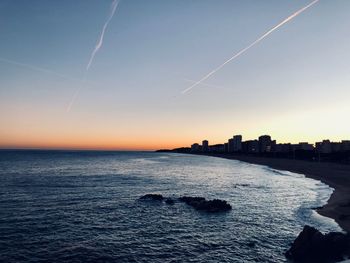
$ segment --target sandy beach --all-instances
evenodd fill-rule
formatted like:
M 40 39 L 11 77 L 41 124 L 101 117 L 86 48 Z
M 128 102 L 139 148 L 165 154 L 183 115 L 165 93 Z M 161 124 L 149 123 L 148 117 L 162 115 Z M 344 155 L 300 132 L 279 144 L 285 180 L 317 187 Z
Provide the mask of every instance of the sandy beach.
M 322 181 L 324 183 L 335 189 L 327 204 L 323 207 L 317 210 L 318 213 L 322 215 L 333 219 L 346 231 L 350 234 L 350 166 L 333 163 L 320 163 L 297 160 L 285 159 L 269 158 L 249 156 L 239 156 L 235 155 L 233 156 L 216 154 L 209 156 L 238 160 L 254 164 L 265 165 L 275 169 L 288 171 L 303 174 L 307 177 Z

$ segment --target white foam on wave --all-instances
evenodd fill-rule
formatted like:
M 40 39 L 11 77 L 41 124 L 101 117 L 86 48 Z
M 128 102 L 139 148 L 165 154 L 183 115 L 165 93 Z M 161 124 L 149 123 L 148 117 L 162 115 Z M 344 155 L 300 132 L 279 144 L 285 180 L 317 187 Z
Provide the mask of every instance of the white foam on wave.
M 317 192 L 316 193 L 316 198 L 314 202 L 313 201 L 310 207 L 309 203 L 306 207 L 301 207 L 299 216 L 307 223 L 317 228 L 325 230 L 321 232 L 328 232 L 332 231 L 343 232 L 343 229 L 338 225 L 334 219 L 320 215 L 315 209 L 319 207 L 322 207 L 327 204 L 329 199 L 333 193 L 334 189 L 322 182 L 311 178 L 307 178 L 305 175 L 288 171 L 281 171 L 270 168 L 273 172 L 277 172 L 281 174 L 281 175 L 290 176 L 297 178 L 301 178 L 307 182 L 312 184 L 310 190 Z
M 264 166 L 264 168 L 270 172 L 272 172 L 272 173 L 284 176 L 291 176 L 297 178 L 305 178 L 305 175 L 301 174 L 288 171 L 284 170 L 279 170 L 272 168 L 268 166 Z
M 316 206 L 314 207 L 322 207 L 327 204 L 329 199 L 334 191 L 334 189 L 320 181 L 312 179 L 307 178 L 305 179 L 317 181 L 315 183 L 315 184 L 317 195 Z M 323 225 L 324 226 L 330 231 L 344 232 L 344 230 L 338 225 L 334 219 L 321 215 L 315 211 L 313 208 L 312 211 L 310 218 L 311 216 L 311 220 Z

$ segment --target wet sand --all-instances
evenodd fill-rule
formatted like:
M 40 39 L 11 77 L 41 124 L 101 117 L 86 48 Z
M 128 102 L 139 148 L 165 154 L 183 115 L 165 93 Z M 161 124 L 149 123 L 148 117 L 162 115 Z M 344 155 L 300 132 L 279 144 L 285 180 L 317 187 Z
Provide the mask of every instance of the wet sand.
M 269 158 L 249 156 L 232 156 L 216 154 L 211 156 L 224 158 L 238 160 L 254 164 L 265 165 L 275 169 L 288 171 L 303 174 L 307 177 L 322 181 L 324 183 L 335 189 L 328 202 L 325 206 L 317 210 L 318 213 L 322 215 L 333 219 L 346 231 L 350 234 L 350 165 L 345 165 L 333 163 L 321 163 L 287 159 Z

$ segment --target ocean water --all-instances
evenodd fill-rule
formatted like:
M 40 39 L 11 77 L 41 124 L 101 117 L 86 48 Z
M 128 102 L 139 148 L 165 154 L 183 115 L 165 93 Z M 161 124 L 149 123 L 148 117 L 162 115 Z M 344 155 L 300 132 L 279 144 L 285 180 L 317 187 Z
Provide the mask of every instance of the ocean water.
M 0 262 L 209 262 L 285 262 L 284 253 L 306 223 L 326 232 L 341 230 L 332 220 L 318 215 L 311 208 L 320 206 L 326 203 L 332 191 L 328 186 L 300 175 L 236 161 L 210 157 L 165 153 L 137 152 L 75 152 L 53 151 L 0 151 Z M 234 208 L 230 212 L 214 214 L 196 211 L 182 203 L 171 205 L 154 202 L 142 202 L 137 199 L 146 193 L 158 193 L 175 198 L 182 195 L 201 196 L 209 199 L 216 198 L 227 200 Z

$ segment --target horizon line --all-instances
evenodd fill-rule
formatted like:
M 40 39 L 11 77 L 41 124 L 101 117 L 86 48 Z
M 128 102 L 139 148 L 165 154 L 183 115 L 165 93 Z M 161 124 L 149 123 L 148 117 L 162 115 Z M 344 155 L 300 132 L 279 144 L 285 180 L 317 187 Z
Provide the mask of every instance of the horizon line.
M 123 152 L 153 152 L 157 150 L 155 149 L 124 149 L 126 148 L 120 149 L 100 148 L 70 148 L 66 148 L 52 147 L 53 148 L 45 147 L 0 147 L 0 151 L 94 151 Z

